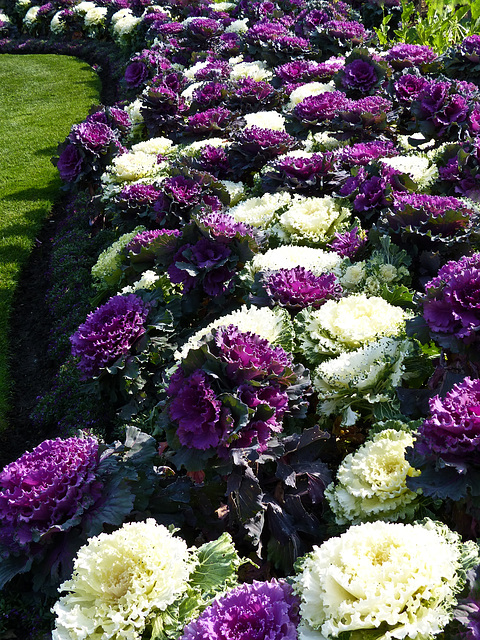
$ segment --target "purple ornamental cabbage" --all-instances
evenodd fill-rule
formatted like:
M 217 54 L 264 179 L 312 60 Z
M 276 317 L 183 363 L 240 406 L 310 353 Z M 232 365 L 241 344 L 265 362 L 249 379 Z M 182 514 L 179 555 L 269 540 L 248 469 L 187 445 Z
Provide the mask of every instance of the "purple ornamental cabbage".
M 88 315 L 86 320 L 70 338 L 72 345 L 72 354 L 81 358 L 77 366 L 86 378 L 99 375 L 102 369 L 115 361 L 119 356 L 128 354 L 136 340 L 145 333 L 145 324 L 150 308 L 135 294 L 124 295 L 117 295 Z
M 335 91 L 307 97 L 294 107 L 294 115 L 301 121 L 306 124 L 314 124 L 321 122 L 332 120 L 337 115 L 341 112 L 349 108 L 352 103 L 343 92 Z
M 121 130 L 126 132 L 132 127 L 132 123 L 130 117 L 126 111 L 120 108 L 110 107 L 108 111 L 108 115 L 109 115 L 113 126 Z
M 411 74 L 404 74 L 394 82 L 395 97 L 400 104 L 408 105 L 415 100 L 417 100 L 420 94 L 429 83 L 427 79 L 423 77 Z
M 121 201 L 125 201 L 131 209 L 147 205 L 152 205 L 157 200 L 161 193 L 161 191 L 152 185 L 144 184 L 138 183 L 140 184 L 131 184 L 127 185 L 122 189 L 117 197 Z
M 126 245 L 125 250 L 127 253 L 140 254 L 143 249 L 148 248 L 152 245 L 155 245 L 155 241 L 165 236 L 181 237 L 181 230 L 156 229 L 154 230 L 147 230 L 139 233 Z
M 383 115 L 392 109 L 392 102 L 389 100 L 378 95 L 372 95 L 356 100 L 351 100 L 346 109 L 346 111 L 356 114 L 370 114 L 373 116 L 381 116 Z
M 307 157 L 286 156 L 276 160 L 266 167 L 262 176 L 262 183 L 266 191 L 275 191 L 279 188 L 297 192 L 313 192 L 317 193 L 319 189 L 325 190 L 330 180 L 335 181 L 337 175 L 336 170 L 336 156 L 331 152 L 319 152 Z
M 399 152 L 392 141 L 371 141 L 370 142 L 356 143 L 345 147 L 340 150 L 338 155 L 341 162 L 345 165 L 349 167 L 357 165 L 367 165 L 373 160 L 380 158 L 393 157 L 399 154 Z
M 196 72 L 194 78 L 196 82 L 210 81 L 215 80 L 228 80 L 231 72 L 231 65 L 225 60 L 212 60 L 207 65 Z
M 410 67 L 416 67 L 433 62 L 437 58 L 437 54 L 429 47 L 425 45 L 420 45 L 400 43 L 395 45 L 386 53 L 385 58 L 392 66 L 394 69 L 399 70 Z
M 329 36 L 337 38 L 341 41 L 346 42 L 350 42 L 355 45 L 358 45 L 368 39 L 370 35 L 361 23 L 354 21 L 339 21 L 331 20 L 323 27 Z
M 125 71 L 124 78 L 126 83 L 129 88 L 135 88 L 140 86 L 149 76 L 149 72 L 148 67 L 144 63 L 140 61 L 136 61 L 129 64 Z
M 367 239 L 367 231 L 362 230 L 355 226 L 352 230 L 342 233 L 335 232 L 334 240 L 327 246 L 343 258 L 354 258 L 360 249 L 366 245 Z
M 480 35 L 475 34 L 465 38 L 460 45 L 460 50 L 467 59 L 476 64 L 480 62 Z
M 374 87 L 378 80 L 378 79 L 375 67 L 367 61 L 360 59 L 355 59 L 344 67 L 342 74 L 341 81 L 342 86 L 348 90 L 359 91 L 363 93 L 367 93 Z
M 55 6 L 50 2 L 47 3 L 39 7 L 39 9 L 37 13 L 37 19 L 43 16 L 48 14 L 50 12 L 55 9 Z
M 203 226 L 207 227 L 211 235 L 218 241 L 227 240 L 234 238 L 238 235 L 242 237 L 250 236 L 254 235 L 254 229 L 249 225 L 241 222 L 237 222 L 231 215 L 225 212 L 212 212 L 202 217 L 201 222 Z
M 158 26 L 158 30 L 159 34 L 166 36 L 176 35 L 182 33 L 184 30 L 184 25 L 178 22 L 169 22 Z
M 268 162 L 278 156 L 283 155 L 297 147 L 298 143 L 296 139 L 284 131 L 273 130 L 254 126 L 250 126 L 235 134 L 233 142 L 229 149 L 228 158 L 233 170 L 239 177 L 243 177 L 245 172 L 255 170 L 259 170 Z
M 339 62 L 330 64 L 328 62 L 320 63 L 308 60 L 300 59 L 279 66 L 276 70 L 277 77 L 281 79 L 283 83 L 288 84 L 294 83 L 301 84 L 315 80 L 330 80 L 336 71 L 342 68 L 343 64 Z
M 267 152 L 273 156 L 282 154 L 294 147 L 295 141 L 287 132 L 258 127 L 259 126 L 251 126 L 244 129 L 237 136 L 238 143 L 242 148 L 251 152 L 258 149 L 258 151 Z
M 423 456 L 435 455 L 447 462 L 457 461 L 476 465 L 480 465 L 480 380 L 466 377 L 462 383 L 454 385 L 453 389 L 443 398 L 437 395 L 429 401 L 430 415 L 419 428 L 414 447 L 416 452 Z
M 280 347 L 272 347 L 268 341 L 254 333 L 242 332 L 233 324 L 226 327 L 221 327 L 215 334 L 212 350 L 226 365 L 226 372 L 229 378 L 237 383 L 253 380 L 274 379 L 283 374 L 287 368 L 293 369 L 292 357 Z
M 285 35 L 275 39 L 274 44 L 276 50 L 280 51 L 289 56 L 294 56 L 302 54 L 304 55 L 311 49 L 309 40 L 295 36 Z
M 450 125 L 463 123 L 467 119 L 469 108 L 468 99 L 459 93 L 452 92 L 452 83 L 443 81 L 433 81 L 426 84 L 418 95 L 415 103 L 412 107 L 412 111 L 418 120 L 423 120 L 432 124 L 437 131 L 437 135 L 442 135 Z
M 222 266 L 211 270 L 205 274 L 202 285 L 206 295 L 212 298 L 215 298 L 231 291 L 233 287 L 233 283 L 235 272 L 230 269 L 226 266 Z
M 221 101 L 227 96 L 228 90 L 227 85 L 223 83 L 213 81 L 205 84 L 194 91 L 192 97 L 192 101 L 196 103 L 202 107 L 202 109 L 218 106 Z
M 480 254 L 476 253 L 472 256 L 466 256 L 457 261 L 450 261 L 439 270 L 438 275 L 426 284 L 425 288 L 426 292 L 423 301 L 423 316 L 433 334 L 443 334 L 452 335 L 467 344 L 476 342 L 480 323 Z
M 250 44 L 260 44 L 269 45 L 272 41 L 276 40 L 281 36 L 286 35 L 288 31 L 285 26 L 278 22 L 261 22 L 263 23 L 258 23 L 249 28 L 244 37 L 246 42 Z
M 199 134 L 209 132 L 219 132 L 224 130 L 232 118 L 232 114 L 229 110 L 222 107 L 215 107 L 189 116 L 187 124 L 187 130 Z
M 295 25 L 295 31 L 305 36 L 309 36 L 313 32 L 315 32 L 317 27 L 324 25 L 328 22 L 331 16 L 327 11 L 323 11 L 320 9 L 312 9 L 314 10 L 303 9 L 297 16 L 297 21 Z
M 469 121 L 470 129 L 477 137 L 480 133 L 480 104 L 476 103 L 471 110 L 469 116 Z
M 219 242 L 214 241 L 208 238 L 203 237 L 194 244 L 186 244 L 177 251 L 167 271 L 172 283 L 183 283 L 183 293 L 186 294 L 201 283 L 205 292 L 208 296 L 215 297 L 224 293 L 229 289 L 234 273 L 225 265 L 231 254 L 230 248 Z
M 475 212 L 457 198 L 446 196 L 436 196 L 425 194 L 395 192 L 393 196 L 392 212 L 387 213 L 385 217 L 389 228 L 393 233 L 406 235 L 413 234 L 421 236 L 430 242 L 440 241 L 452 244 L 466 237 L 471 229 L 476 217 Z
M 201 150 L 197 161 L 199 169 L 210 173 L 215 177 L 221 179 L 226 179 L 230 174 L 231 170 L 226 151 L 222 147 L 218 147 L 210 145 L 205 145 Z
M 164 193 L 175 203 L 181 207 L 191 207 L 199 203 L 202 192 L 202 185 L 193 179 L 179 175 L 165 180 L 162 185 Z
M 448 81 L 429 81 L 425 86 L 419 96 L 419 98 L 421 109 L 424 115 L 432 117 L 443 107 L 452 84 Z
M 467 377 L 460 383 L 455 385 L 443 398 L 437 395 L 429 400 L 430 415 L 418 429 L 414 445 L 406 450 L 406 458 L 412 466 L 420 471 L 420 475 L 406 479 L 409 488 L 416 491 L 420 488 L 425 496 L 444 500 L 448 498 L 454 501 L 465 500 L 465 512 L 478 521 L 478 509 L 480 505 L 480 380 Z
M 187 26 L 189 33 L 196 38 L 202 40 L 207 40 L 210 38 L 220 35 L 223 31 L 223 27 L 219 21 L 209 18 L 203 18 L 199 17 L 190 21 Z
M 272 580 L 268 582 L 255 581 L 251 584 L 244 584 L 219 597 L 196 619 L 186 626 L 180 640 L 297 640 L 297 628 L 299 621 L 299 598 L 293 594 L 291 586 L 283 580 Z
M 330 299 L 338 300 L 342 294 L 342 289 L 335 275 L 331 273 L 317 275 L 301 266 L 288 269 L 282 269 L 265 273 L 262 278 L 262 284 L 269 298 L 281 306 L 291 309 L 299 310 L 309 306 L 318 308 Z
M 72 182 L 82 173 L 82 156 L 76 145 L 72 144 L 68 144 L 62 152 L 61 152 L 57 162 L 57 167 L 61 179 L 66 182 Z
M 353 209 L 356 213 L 360 213 L 368 217 L 387 205 L 386 192 L 387 186 L 385 180 L 377 176 L 373 176 L 367 179 L 359 181 L 358 188 L 358 192 L 354 200 Z
M 17 460 L 7 465 L 0 473 L 0 544 L 14 552 L 20 550 L 35 552 L 30 546 L 39 540 L 50 530 L 66 530 L 78 524 L 80 515 L 97 500 L 101 494 L 101 487 L 96 478 L 96 470 L 99 463 L 98 454 L 98 442 L 93 438 L 83 438 L 74 437 L 64 440 L 59 438 L 42 442 L 31 452 L 26 452 Z
M 251 446 L 255 440 L 258 451 L 264 451 L 273 433 L 281 432 L 286 411 L 303 411 L 310 386 L 308 375 L 302 379 L 304 369 L 294 367 L 291 357 L 280 347 L 272 347 L 268 341 L 255 334 L 241 331 L 233 324 L 212 331 L 212 335 L 207 336 L 201 349 L 191 350 L 170 379 L 167 393 L 169 400 L 166 410 L 182 446 L 203 450 L 214 448 L 220 457 L 228 457 L 230 448 Z M 248 411 L 243 424 L 239 421 L 239 400 Z
M 116 134 L 110 127 L 105 124 L 98 122 L 86 122 L 74 125 L 68 137 L 71 142 L 79 145 L 87 151 L 97 156 L 106 152 L 110 143 L 116 139 Z
M 258 442 L 258 451 L 264 451 L 273 433 L 280 433 L 283 429 L 282 421 L 285 413 L 288 409 L 288 403 L 289 399 L 286 391 L 277 384 L 272 383 L 265 386 L 256 387 L 249 384 L 239 385 L 238 392 L 240 400 L 245 403 L 247 407 L 255 412 L 247 424 L 241 431 L 235 442 L 235 447 L 250 447 L 255 440 Z M 272 414 L 268 417 L 264 416 L 266 407 Z M 226 453 L 221 447 L 220 454 Z M 258 410 L 261 416 L 256 415 Z
M 209 383 L 206 374 L 199 369 L 186 378 L 180 366 L 171 377 L 167 393 L 172 399 L 169 405 L 169 415 L 178 425 L 176 432 L 182 446 L 203 450 L 218 446 L 224 436 L 225 429 L 220 420 L 222 405 Z
M 448 636 L 455 640 L 480 640 L 480 566 L 467 571 L 467 582 L 470 588 L 466 597 L 459 598 L 457 606 L 454 611 L 453 616 L 454 623 L 451 627 L 447 627 Z M 451 631 L 453 626 L 453 634 Z
M 236 110 L 240 110 L 244 112 L 249 110 L 253 105 L 258 109 L 260 104 L 265 108 L 270 104 L 270 100 L 275 97 L 275 90 L 268 82 L 262 81 L 255 81 L 253 78 L 247 77 L 238 80 L 235 85 L 233 93 L 229 98 L 229 106 Z

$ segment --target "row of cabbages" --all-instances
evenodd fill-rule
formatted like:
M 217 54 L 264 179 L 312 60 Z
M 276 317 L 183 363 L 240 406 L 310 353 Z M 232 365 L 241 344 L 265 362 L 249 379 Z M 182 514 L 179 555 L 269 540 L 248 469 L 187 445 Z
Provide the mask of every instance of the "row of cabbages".
M 125 102 L 96 109 L 59 147 L 58 170 L 71 192 L 89 193 L 92 233 L 103 225 L 116 230 L 117 240 L 100 254 L 92 272 L 97 305 L 71 338 L 73 354 L 94 401 L 101 401 L 123 430 L 122 442 L 103 444 L 99 433 L 47 441 L 4 469 L 0 477 L 2 584 L 21 572 L 31 572 L 35 589 L 59 589 L 63 594 L 55 605 L 55 638 L 236 638 L 389 638 L 475 637 L 479 634 L 478 565 L 480 398 L 478 331 L 480 324 L 479 184 L 480 146 L 479 36 L 473 35 L 441 57 L 425 46 L 398 44 L 382 52 L 350 4 L 243 2 L 236 4 L 105 5 L 114 26 L 129 15 L 146 43 L 128 60 L 122 80 Z M 78 16 L 85 2 L 65 10 Z

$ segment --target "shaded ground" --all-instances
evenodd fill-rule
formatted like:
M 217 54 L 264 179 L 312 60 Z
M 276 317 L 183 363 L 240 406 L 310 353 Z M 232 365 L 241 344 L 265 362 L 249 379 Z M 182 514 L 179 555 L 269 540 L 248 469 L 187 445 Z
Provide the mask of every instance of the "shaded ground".
M 5 432 L 0 434 L 0 468 L 19 457 L 25 450 L 30 450 L 51 434 L 40 432 L 32 423 L 29 416 L 36 403 L 36 399 L 50 388 L 56 371 L 48 356 L 49 334 L 52 322 L 45 299 L 49 284 L 48 279 L 45 275 L 45 267 L 49 262 L 55 230 L 63 210 L 62 204 L 57 202 L 35 241 L 34 248 L 24 269 L 15 294 L 10 322 L 10 374 L 12 379 L 10 404 L 12 408 L 8 415 L 9 428 Z

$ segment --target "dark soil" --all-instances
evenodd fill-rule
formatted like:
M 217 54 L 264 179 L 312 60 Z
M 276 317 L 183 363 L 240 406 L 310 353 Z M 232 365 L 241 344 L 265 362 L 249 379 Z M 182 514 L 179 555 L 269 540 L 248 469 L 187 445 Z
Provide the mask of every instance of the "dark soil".
M 19 457 L 22 453 L 33 448 L 45 439 L 56 435 L 40 432 L 29 417 L 36 403 L 36 399 L 50 388 L 57 370 L 48 355 L 49 337 L 52 323 L 45 299 L 49 284 L 45 274 L 45 268 L 48 263 L 57 224 L 61 217 L 63 209 L 62 202 L 57 202 L 35 241 L 33 250 L 21 276 L 12 307 L 9 341 L 10 345 L 11 410 L 7 418 L 9 426 L 5 432 L 0 434 L 0 468 Z

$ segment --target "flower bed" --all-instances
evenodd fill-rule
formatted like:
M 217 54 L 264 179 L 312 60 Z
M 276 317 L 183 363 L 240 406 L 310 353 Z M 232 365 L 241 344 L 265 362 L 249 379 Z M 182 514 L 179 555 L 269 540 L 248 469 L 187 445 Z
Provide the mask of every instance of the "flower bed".
M 99 106 L 60 143 L 55 163 L 96 248 L 89 284 L 78 288 L 83 300 L 90 295 L 91 310 L 76 328 L 57 322 L 55 353 L 63 360 L 58 387 L 39 401 L 34 417 L 38 424 L 57 423 L 58 435 L 9 465 L 0 473 L 0 584 L 48 594 L 54 609 L 54 639 L 117 638 L 344 638 L 449 638 L 478 633 L 479 439 L 479 174 L 480 90 L 477 84 L 480 38 L 473 34 L 441 55 L 427 46 L 400 43 L 382 47 L 367 24 L 368 9 L 344 3 L 249 3 L 101 4 L 82 2 L 71 6 L 15 4 L 9 23 L 36 36 L 78 36 L 113 41 L 125 54 L 115 102 Z M 57 284 L 49 298 L 65 314 L 67 295 Z M 66 394 L 72 401 L 54 411 L 52 399 Z

